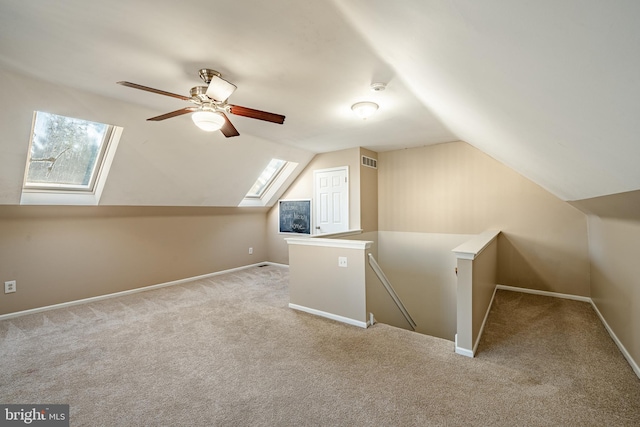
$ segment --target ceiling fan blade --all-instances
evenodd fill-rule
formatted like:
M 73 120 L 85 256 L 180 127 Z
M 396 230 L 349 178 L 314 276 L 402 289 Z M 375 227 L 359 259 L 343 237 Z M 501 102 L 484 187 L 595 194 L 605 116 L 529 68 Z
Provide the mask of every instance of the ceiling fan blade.
M 234 105 L 230 105 L 230 113 L 251 118 L 262 120 L 279 124 L 284 124 L 285 116 L 273 113 L 266 112 L 245 107 Z
M 223 115 L 225 119 L 225 123 L 220 130 L 224 135 L 224 136 L 228 138 L 231 137 L 239 136 L 239 132 L 237 130 L 224 113 L 219 113 Z
M 196 111 L 200 108 L 196 107 L 188 107 L 168 113 L 158 116 L 147 119 L 147 121 L 159 121 L 178 116 L 189 113 L 195 111 Z
M 125 81 L 120 81 L 116 83 L 131 88 L 147 91 L 158 94 L 172 97 L 188 101 L 192 98 L 181 95 L 156 89 Z

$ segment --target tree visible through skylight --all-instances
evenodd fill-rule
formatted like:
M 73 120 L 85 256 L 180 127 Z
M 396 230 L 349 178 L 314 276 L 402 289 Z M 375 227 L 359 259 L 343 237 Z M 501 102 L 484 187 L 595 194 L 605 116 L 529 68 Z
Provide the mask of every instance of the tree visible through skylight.
M 36 112 L 35 120 L 25 180 L 25 188 L 77 189 L 91 191 L 103 155 L 110 136 L 111 129 L 110 125 L 42 112 Z

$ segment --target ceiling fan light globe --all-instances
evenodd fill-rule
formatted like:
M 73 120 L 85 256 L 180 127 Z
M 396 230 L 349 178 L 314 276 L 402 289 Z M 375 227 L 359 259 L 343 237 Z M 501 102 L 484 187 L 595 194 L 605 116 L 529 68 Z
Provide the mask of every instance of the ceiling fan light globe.
M 351 108 L 356 115 L 362 119 L 366 119 L 372 115 L 376 112 L 378 108 L 378 104 L 372 102 L 368 102 L 360 102 L 353 104 Z
M 216 131 L 221 129 L 225 122 L 225 118 L 219 113 L 211 111 L 197 111 L 192 114 L 192 119 L 195 124 L 201 129 L 205 131 L 210 132 Z

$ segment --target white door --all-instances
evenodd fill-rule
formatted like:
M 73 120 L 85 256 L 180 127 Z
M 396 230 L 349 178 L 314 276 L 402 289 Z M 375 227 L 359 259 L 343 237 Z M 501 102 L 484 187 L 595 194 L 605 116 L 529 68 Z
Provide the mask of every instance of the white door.
M 314 171 L 314 183 L 315 227 L 314 234 L 336 233 L 337 232 L 347 231 L 349 226 L 349 199 L 348 166 L 343 167 L 318 170 Z

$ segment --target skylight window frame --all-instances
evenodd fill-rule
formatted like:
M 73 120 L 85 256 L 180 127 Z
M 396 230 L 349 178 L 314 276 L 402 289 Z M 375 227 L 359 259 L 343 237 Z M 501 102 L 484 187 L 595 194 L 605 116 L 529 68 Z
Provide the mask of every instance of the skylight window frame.
M 27 183 L 30 164 L 32 162 L 31 155 L 37 116 L 40 111 L 35 111 L 33 117 L 28 150 L 20 204 L 25 205 L 97 205 L 101 197 L 112 162 L 122 134 L 123 128 L 115 125 L 103 123 L 107 128 L 102 138 L 100 149 L 95 161 L 91 176 L 87 185 L 81 185 L 54 183 Z M 71 117 L 79 120 L 90 121 L 88 120 Z
M 34 161 L 31 158 L 31 153 L 33 142 L 33 129 L 31 134 L 32 136 L 29 147 L 27 158 L 27 165 L 25 169 L 25 175 L 23 183 L 23 189 L 27 190 L 60 192 L 63 191 L 77 192 L 75 191 L 94 193 L 96 182 L 102 168 L 104 158 L 110 144 L 114 129 L 114 125 L 105 124 L 107 128 L 100 143 L 100 151 L 94 163 L 90 179 L 87 185 L 68 184 L 58 183 L 31 183 L 27 182 L 30 164 Z M 38 112 L 35 112 L 33 128 L 35 128 L 35 119 Z
M 299 164 L 296 162 L 285 160 L 283 165 L 277 173 L 275 173 L 269 184 L 264 187 L 259 197 L 247 194 L 243 199 L 238 206 L 241 207 L 252 207 L 271 206 L 283 192 L 294 177 L 293 173 L 297 168 Z M 271 159 L 275 161 L 280 159 Z
M 250 194 L 251 188 L 245 197 L 247 199 L 261 199 L 265 193 L 269 192 L 271 187 L 278 179 L 287 166 L 288 162 L 284 160 L 274 158 L 270 162 L 266 168 L 265 168 L 252 187 L 252 190 L 263 176 L 264 173 L 274 160 L 281 161 L 282 163 L 277 170 L 274 171 L 274 172 L 262 188 L 257 194 Z

